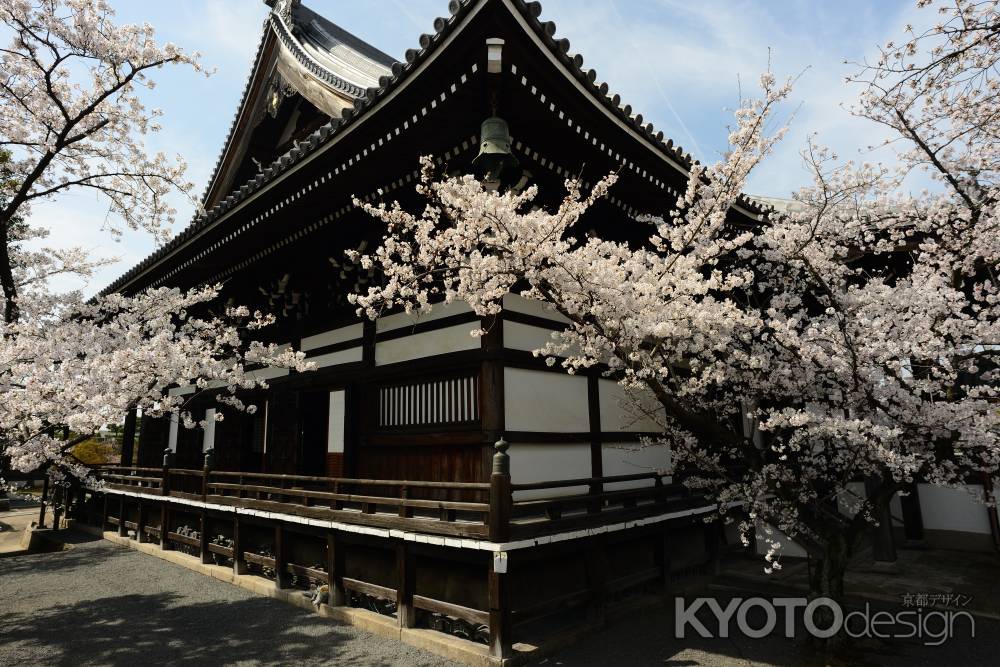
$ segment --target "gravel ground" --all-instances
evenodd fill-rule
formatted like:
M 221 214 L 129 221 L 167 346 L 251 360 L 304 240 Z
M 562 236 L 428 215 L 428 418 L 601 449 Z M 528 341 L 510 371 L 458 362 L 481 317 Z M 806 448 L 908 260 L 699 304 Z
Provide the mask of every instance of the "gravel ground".
M 374 666 L 447 664 L 444 659 L 391 640 L 381 638 L 188 570 L 162 560 L 94 538 L 80 537 L 78 543 L 64 552 L 0 558 L 0 666 L 57 665 L 259 665 L 288 664 Z
M 147 555 L 82 535 L 72 549 L 63 552 L 0 558 L 0 667 L 11 665 L 262 665 L 303 663 L 313 665 L 446 665 L 438 656 L 346 626 Z M 960 664 L 978 665 L 995 664 L 1000 651 L 1000 622 L 977 616 L 975 639 L 968 639 L 967 630 L 941 647 L 928 647 L 915 640 L 860 640 L 849 644 L 833 659 L 815 653 L 802 642 L 775 636 L 754 640 L 735 635 L 727 639 L 675 638 L 672 605 L 652 608 L 626 617 L 535 663 L 546 666 L 670 665 L 719 667 L 780 665 L 893 666 Z M 717 598 L 724 608 L 731 593 L 714 586 L 706 594 Z M 751 626 L 760 627 L 761 619 L 750 616 Z M 883 605 L 875 607 L 899 611 L 899 606 Z M 705 627 L 713 627 L 704 614 Z

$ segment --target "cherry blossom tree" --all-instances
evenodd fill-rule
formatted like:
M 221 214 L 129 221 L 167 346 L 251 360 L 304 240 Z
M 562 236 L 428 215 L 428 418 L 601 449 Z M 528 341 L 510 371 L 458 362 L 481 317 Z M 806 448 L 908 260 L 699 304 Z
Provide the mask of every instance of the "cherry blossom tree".
M 197 425 L 185 408 L 192 396 L 171 396 L 165 391 L 172 386 L 196 386 L 195 397 L 209 392 L 232 410 L 254 410 L 239 399 L 240 391 L 265 386 L 246 366 L 262 365 L 309 369 L 302 354 L 251 341 L 255 331 L 273 321 L 269 315 L 215 303 L 221 286 L 205 286 L 185 292 L 160 287 L 133 296 L 113 295 L 86 300 L 80 292 L 53 293 L 50 280 L 61 274 L 87 278 L 108 260 L 94 260 L 83 248 L 55 249 L 47 245 L 48 230 L 30 225 L 30 204 L 56 197 L 74 188 L 92 189 L 105 197 L 112 213 L 105 227 L 114 235 L 125 227 L 150 231 L 159 241 L 166 238 L 175 213 L 167 200 L 170 192 L 190 193 L 183 161 L 147 152 L 143 139 L 158 129 L 159 111 L 144 108 L 141 92 L 153 88 L 152 71 L 172 63 L 202 71 L 197 54 L 189 55 L 172 44 L 158 45 L 151 25 L 116 25 L 112 8 L 103 0 L 0 0 L 0 19 L 14 38 L 0 53 L 0 305 L 5 315 L 0 326 L 0 462 L 22 472 L 44 469 L 58 476 L 87 474 L 70 452 L 74 445 L 121 421 L 130 409 L 156 416 L 178 411 L 189 428 Z
M 760 100 L 746 100 L 737 111 L 729 149 L 717 165 L 692 167 L 686 191 L 662 217 L 647 219 L 648 239 L 641 247 L 580 235 L 589 207 L 615 186 L 612 174 L 584 193 L 577 181 L 566 181 L 568 195 L 556 211 L 535 206 L 536 188 L 494 193 L 470 176 L 435 181 L 427 160 L 420 189 L 429 202 L 419 215 L 393 206 L 357 203 L 388 227 L 380 248 L 353 258 L 385 275 L 381 284 L 352 297 L 360 313 L 374 319 L 390 309 L 425 310 L 435 301 L 465 300 L 484 318 L 501 312 L 503 295 L 512 290 L 545 302 L 570 321 L 538 354 L 572 372 L 595 368 L 624 386 L 634 409 L 658 420 L 663 434 L 653 441 L 670 446 L 673 467 L 686 484 L 702 492 L 728 521 L 737 503 L 739 527 L 746 541 L 756 528 L 769 537 L 768 570 L 777 568 L 785 535 L 802 545 L 813 559 L 812 594 L 841 598 L 848 560 L 893 496 L 916 479 L 940 485 L 961 486 L 969 474 L 995 473 L 1000 465 L 999 348 L 1000 296 L 996 274 L 1000 253 L 996 166 L 1000 154 L 1000 119 L 996 106 L 997 2 L 945 6 L 946 22 L 898 47 L 888 46 L 881 61 L 862 70 L 865 87 L 857 113 L 888 125 L 900 135 L 901 167 L 837 162 L 831 152 L 811 144 L 802 152 L 815 184 L 797 193 L 791 213 L 772 211 L 752 230 L 726 221 L 752 169 L 768 154 L 783 131 L 769 131 L 770 118 L 789 90 L 765 73 Z M 903 180 L 914 170 L 931 173 L 941 186 L 915 195 L 906 191 Z M 850 484 L 871 479 L 877 489 L 864 499 L 850 493 Z
M 11 43 L 0 51 L 0 148 L 11 153 L 8 168 L 14 185 L 0 209 L 0 281 L 5 301 L 4 322 L 17 321 L 19 304 L 8 250 L 11 220 L 27 216 L 30 205 L 76 188 L 92 189 L 106 197 L 111 213 L 108 230 L 119 234 L 123 224 L 131 229 L 144 229 L 164 239 L 175 213 L 167 198 L 172 191 L 190 192 L 191 184 L 184 179 L 185 165 L 181 157 L 171 160 L 161 153 L 151 154 L 145 148 L 143 138 L 159 129 L 160 110 L 145 108 L 140 91 L 154 88 L 151 72 L 166 65 L 184 65 L 202 72 L 197 54 L 188 54 L 173 44 L 159 45 L 151 25 L 119 25 L 114 22 L 114 11 L 105 0 L 0 0 L 0 21 L 13 36 Z

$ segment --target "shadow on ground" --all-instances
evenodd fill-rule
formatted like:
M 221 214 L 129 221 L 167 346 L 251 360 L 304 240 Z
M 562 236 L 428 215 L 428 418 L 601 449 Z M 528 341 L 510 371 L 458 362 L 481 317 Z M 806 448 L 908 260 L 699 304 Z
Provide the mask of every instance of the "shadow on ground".
M 71 533 L 76 544 L 68 551 L 11 558 L 0 561 L 0 665 L 162 665 L 285 664 L 401 665 L 439 665 L 444 660 L 372 635 L 269 598 L 257 597 L 235 587 L 97 539 Z

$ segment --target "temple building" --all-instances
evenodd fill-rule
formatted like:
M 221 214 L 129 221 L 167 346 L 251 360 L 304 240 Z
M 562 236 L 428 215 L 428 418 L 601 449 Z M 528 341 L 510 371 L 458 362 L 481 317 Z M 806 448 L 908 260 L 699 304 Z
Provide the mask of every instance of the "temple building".
M 617 239 L 646 238 L 640 214 L 663 212 L 683 191 L 692 159 L 614 93 L 541 15 L 540 3 L 520 0 L 455 0 L 399 62 L 294 0 L 273 0 L 240 104 L 204 197 L 204 211 L 182 232 L 106 289 L 131 295 L 149 288 L 225 283 L 221 300 L 276 314 L 267 339 L 303 351 L 318 369 L 305 373 L 259 368 L 270 388 L 251 397 L 258 409 L 254 415 L 232 414 L 205 429 L 186 429 L 171 419 L 128 418 L 121 474 L 108 474 L 100 521 L 143 547 L 191 552 L 205 568 L 228 568 L 234 582 L 272 579 L 274 592 L 328 584 L 323 612 L 474 664 L 507 664 L 546 644 L 545 629 L 583 630 L 601 624 L 607 607 L 628 597 L 661 594 L 678 577 L 710 567 L 726 537 L 719 525 L 702 521 L 711 508 L 663 474 L 669 452 L 631 447 L 656 427 L 628 414 L 618 385 L 596 372 L 568 375 L 531 354 L 566 322 L 543 304 L 509 294 L 501 316 L 484 323 L 464 304 L 443 305 L 424 315 L 390 314 L 375 322 L 361 321 L 346 298 L 379 277 L 347 261 L 344 250 L 374 248 L 383 236 L 379 224 L 352 204 L 352 197 L 418 209 L 419 157 L 431 155 L 442 173 L 472 173 L 487 118 L 500 139 L 509 130 L 511 155 L 501 175 L 509 187 L 538 184 L 543 204 L 561 201 L 567 176 L 581 176 L 586 188 L 612 170 L 620 175 L 612 193 L 581 220 L 582 230 Z M 763 207 L 746 198 L 730 211 L 732 225 L 754 225 L 765 215 Z M 213 409 L 211 400 L 191 400 L 196 420 Z

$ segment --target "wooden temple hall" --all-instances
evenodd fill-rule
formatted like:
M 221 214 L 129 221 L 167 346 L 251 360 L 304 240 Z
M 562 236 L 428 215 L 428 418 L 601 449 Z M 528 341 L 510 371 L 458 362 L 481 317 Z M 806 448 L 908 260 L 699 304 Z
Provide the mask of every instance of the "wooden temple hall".
M 711 509 L 663 474 L 667 451 L 629 448 L 653 427 L 629 416 L 616 383 L 597 374 L 570 376 L 531 354 L 565 323 L 543 305 L 512 294 L 483 338 L 469 335 L 484 324 L 463 304 L 440 307 L 418 318 L 392 313 L 373 323 L 359 319 L 346 297 L 380 277 L 347 261 L 344 249 L 373 248 L 383 236 L 381 225 L 352 205 L 352 196 L 418 208 L 419 156 L 432 155 L 442 173 L 474 173 L 513 188 L 537 183 L 547 204 L 562 200 L 566 176 L 582 175 L 586 187 L 611 170 L 621 175 L 610 196 L 581 221 L 585 232 L 641 240 L 647 234 L 635 217 L 661 211 L 683 190 L 690 159 L 601 82 L 534 3 L 520 0 L 455 0 L 399 62 L 294 0 L 270 0 L 261 40 L 238 110 L 204 198 L 205 214 L 105 290 L 130 294 L 154 287 L 224 282 L 223 299 L 274 313 L 278 321 L 265 335 L 304 351 L 318 368 L 305 374 L 264 367 L 269 389 L 250 397 L 259 408 L 253 416 L 233 413 L 203 429 L 186 429 L 175 420 L 127 417 L 121 467 L 104 470 L 105 488 L 91 493 L 90 516 L 116 539 L 157 553 L 291 600 L 318 586 L 322 612 L 472 663 L 502 664 L 523 659 L 551 633 L 594 628 L 617 603 L 670 590 L 673 581 L 709 566 L 724 538 L 718 526 L 702 520 Z M 749 199 L 731 211 L 734 222 L 750 224 L 761 216 Z M 213 404 L 194 396 L 191 414 L 200 420 Z

